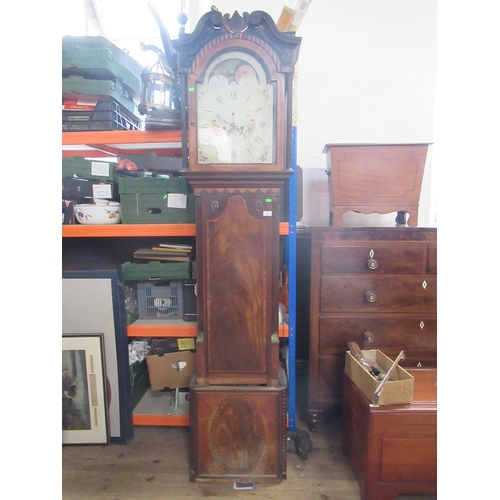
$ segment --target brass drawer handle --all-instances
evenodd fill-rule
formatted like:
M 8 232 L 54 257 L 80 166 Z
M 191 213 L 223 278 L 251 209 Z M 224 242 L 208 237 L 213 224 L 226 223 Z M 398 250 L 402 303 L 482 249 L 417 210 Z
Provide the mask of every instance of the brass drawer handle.
M 369 258 L 366 262 L 369 269 L 372 270 L 373 270 L 377 269 L 378 265 L 379 264 L 377 260 L 373 258 Z
M 374 342 L 374 334 L 373 336 L 372 332 L 366 331 L 363 335 L 365 343 L 370 344 Z
M 371 303 L 375 302 L 376 298 L 376 294 L 372 291 L 368 291 L 365 293 L 365 297 L 367 301 Z

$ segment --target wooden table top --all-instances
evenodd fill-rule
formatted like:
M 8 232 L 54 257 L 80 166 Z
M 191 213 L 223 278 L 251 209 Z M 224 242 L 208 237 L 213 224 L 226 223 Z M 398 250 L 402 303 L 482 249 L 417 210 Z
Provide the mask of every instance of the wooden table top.
M 406 369 L 414 378 L 414 393 L 413 402 L 437 402 L 437 369 Z

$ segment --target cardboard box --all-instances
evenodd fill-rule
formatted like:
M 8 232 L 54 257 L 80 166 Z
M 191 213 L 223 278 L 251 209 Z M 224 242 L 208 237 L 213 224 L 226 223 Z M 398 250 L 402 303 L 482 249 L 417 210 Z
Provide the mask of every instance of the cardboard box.
M 385 384 L 379 399 L 378 406 L 387 405 L 411 403 L 413 401 L 414 383 L 414 377 L 398 365 L 393 372 L 390 379 Z M 370 374 L 348 350 L 346 354 L 345 372 L 350 379 L 356 384 L 371 403 L 374 403 L 374 394 L 380 383 L 381 382 Z M 384 354 L 381 350 L 362 350 L 362 354 L 368 362 L 372 361 L 376 361 L 384 371 L 388 371 L 393 364 L 393 360 Z
M 190 381 L 195 369 L 195 353 L 188 351 L 182 351 L 164 354 L 160 356 L 152 354 L 151 348 L 146 358 L 149 376 L 150 384 L 152 390 L 162 390 L 166 388 L 172 389 L 179 388 L 185 388 L 189 386 Z M 180 371 L 179 364 L 183 362 L 187 364 Z

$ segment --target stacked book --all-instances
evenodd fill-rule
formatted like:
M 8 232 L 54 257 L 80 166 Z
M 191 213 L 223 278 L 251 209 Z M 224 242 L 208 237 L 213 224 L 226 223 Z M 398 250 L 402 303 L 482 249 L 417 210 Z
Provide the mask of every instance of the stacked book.
M 190 245 L 182 244 L 160 243 L 158 245 L 150 248 L 140 248 L 134 252 L 134 258 L 136 259 L 151 260 L 177 262 L 191 262 L 193 259 L 193 247 Z

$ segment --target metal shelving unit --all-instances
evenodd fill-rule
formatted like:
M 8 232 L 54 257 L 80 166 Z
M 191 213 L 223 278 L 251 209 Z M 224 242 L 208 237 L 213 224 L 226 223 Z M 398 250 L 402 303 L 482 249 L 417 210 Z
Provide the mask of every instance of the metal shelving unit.
M 181 155 L 181 135 L 179 130 L 170 131 L 114 131 L 66 132 L 62 134 L 62 156 L 102 157 L 128 153 L 139 154 L 149 151 L 154 151 L 160 155 Z M 62 225 L 62 238 L 111 238 L 132 237 L 136 238 L 157 237 L 196 237 L 196 224 L 127 224 L 105 225 L 75 225 Z M 292 355 L 293 362 L 289 360 L 289 420 L 291 430 L 295 428 L 295 284 L 295 253 L 295 216 L 293 212 L 288 222 L 281 222 L 279 228 L 280 236 L 287 236 L 289 277 L 289 300 L 290 306 L 289 317 L 294 319 L 287 327 L 279 327 L 279 337 L 288 338 L 289 351 Z M 131 338 L 174 337 L 197 337 L 197 326 L 181 320 L 161 320 L 152 322 L 147 320 L 138 320 L 127 327 L 127 336 Z M 133 412 L 133 425 L 189 426 L 189 415 L 170 415 L 148 410 L 156 404 L 150 390 L 144 397 L 144 405 L 139 404 L 140 408 L 147 407 L 147 413 Z M 293 173 L 289 191 L 291 211 L 295 212 L 295 175 Z M 165 395 L 161 402 L 162 407 L 169 406 L 165 403 L 169 397 Z

